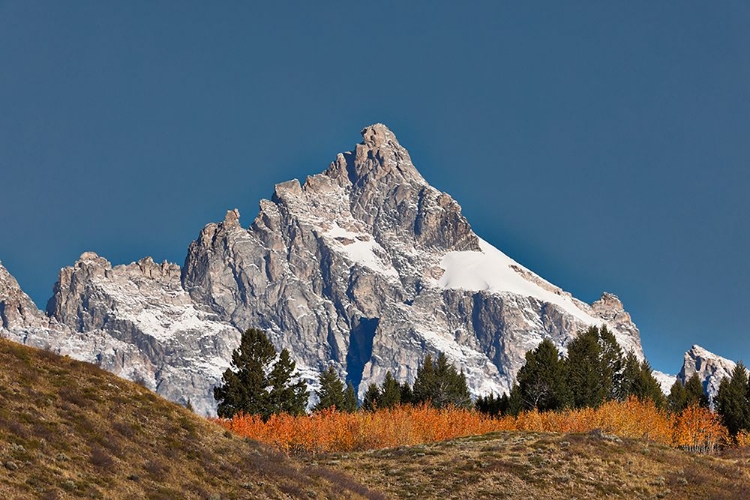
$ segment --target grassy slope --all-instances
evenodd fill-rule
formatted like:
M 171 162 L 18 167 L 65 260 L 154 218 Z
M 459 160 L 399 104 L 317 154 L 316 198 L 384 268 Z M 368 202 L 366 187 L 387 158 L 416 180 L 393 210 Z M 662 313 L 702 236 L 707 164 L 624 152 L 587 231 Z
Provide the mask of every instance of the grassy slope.
M 203 419 L 137 385 L 118 378 L 94 366 L 0 339 L 0 498 L 195 498 L 218 499 L 243 498 L 383 498 L 349 479 L 346 475 L 315 467 L 305 466 L 258 445 L 235 437 Z
M 351 474 L 364 484 L 381 488 L 392 498 L 528 498 L 549 499 L 632 498 L 662 498 L 739 499 L 750 498 L 750 452 L 736 450 L 722 456 L 693 455 L 685 452 L 636 440 L 611 440 L 596 434 L 567 435 L 509 432 L 495 433 L 420 446 L 358 453 L 328 455 L 308 458 L 310 462 L 320 463 Z

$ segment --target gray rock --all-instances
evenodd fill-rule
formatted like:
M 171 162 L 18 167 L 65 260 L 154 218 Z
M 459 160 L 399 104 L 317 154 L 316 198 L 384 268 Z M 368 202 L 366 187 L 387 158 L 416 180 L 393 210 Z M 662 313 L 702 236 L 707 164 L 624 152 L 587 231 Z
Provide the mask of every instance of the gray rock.
M 207 224 L 190 246 L 183 267 L 144 259 L 126 266 L 114 266 L 94 253 L 84 253 L 74 266 L 62 270 L 45 315 L 37 310 L 8 273 L 0 274 L 0 311 L 6 336 L 93 362 L 129 379 L 140 379 L 163 396 L 184 404 L 188 398 L 199 413 L 216 411 L 211 388 L 218 383 L 243 330 L 252 326 L 266 330 L 277 348 L 288 348 L 303 377 L 315 386 L 319 373 L 331 363 L 341 375 L 356 383 L 361 396 L 369 383 L 380 383 L 388 370 L 400 381 L 412 381 L 425 354 L 442 352 L 464 372 L 473 395 L 508 391 L 527 351 L 547 337 L 563 348 L 581 330 L 593 324 L 608 324 L 623 347 L 643 359 L 639 332 L 615 295 L 606 294 L 591 306 L 582 302 L 507 257 L 474 234 L 457 201 L 429 185 L 415 168 L 407 152 L 384 125 L 376 124 L 362 130 L 363 141 L 352 152 L 340 153 L 326 170 L 301 182 L 294 180 L 277 184 L 270 200 L 261 200 L 259 213 L 248 228 L 242 227 L 238 210 L 229 210 L 222 222 Z

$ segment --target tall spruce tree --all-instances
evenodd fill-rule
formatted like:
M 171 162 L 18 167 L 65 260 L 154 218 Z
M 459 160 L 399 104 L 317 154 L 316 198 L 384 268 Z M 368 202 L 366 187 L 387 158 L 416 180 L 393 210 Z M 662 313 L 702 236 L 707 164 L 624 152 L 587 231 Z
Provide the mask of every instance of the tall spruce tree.
M 446 357 L 442 352 L 434 363 L 430 354 L 426 356 L 423 364 L 418 370 L 413 389 L 415 403 L 422 403 L 429 402 L 434 408 L 441 408 L 452 406 L 470 408 L 472 404 L 464 372 L 458 372 L 453 365 L 448 362 Z
M 344 385 L 331 364 L 327 369 L 322 372 L 319 378 L 320 388 L 316 393 L 319 399 L 318 403 L 313 407 L 314 411 L 318 411 L 334 407 L 340 411 L 344 410 L 344 395 L 345 390 Z
M 721 381 L 716 398 L 716 404 L 718 412 L 721 416 L 724 423 L 732 436 L 736 436 L 740 430 L 750 430 L 750 402 L 748 399 L 750 389 L 747 372 L 743 363 L 739 362 L 734 369 L 730 378 L 725 378 Z
M 371 383 L 365 393 L 362 404 L 362 409 L 366 411 L 374 411 L 379 408 L 380 390 L 375 383 Z
M 401 386 L 392 375 L 390 371 L 387 371 L 385 378 L 381 386 L 380 392 L 380 396 L 378 400 L 378 407 L 382 409 L 387 408 L 392 408 L 400 404 L 401 398 Z
M 667 397 L 667 408 L 670 413 L 680 413 L 688 406 L 687 401 L 687 394 L 681 381 L 678 378 L 670 388 L 670 393 Z
M 586 407 L 598 407 L 606 400 L 619 399 L 623 365 L 622 352 L 614 336 L 605 326 L 599 327 L 593 326 L 581 333 L 568 344 L 568 356 L 566 362 L 566 368 L 568 387 L 572 395 L 573 406 L 577 408 Z
M 356 412 L 358 408 L 358 404 L 356 392 L 351 382 L 348 382 L 344 393 L 344 397 L 342 410 L 346 412 L 351 413 Z
M 221 385 L 214 388 L 214 396 L 218 403 L 217 413 L 220 417 L 229 418 L 240 412 L 259 415 L 266 421 L 272 414 L 286 412 L 294 414 L 304 413 L 309 394 L 304 381 L 291 382 L 297 376 L 294 372 L 295 364 L 290 358 L 287 350 L 283 349 L 277 358 L 275 348 L 263 331 L 256 329 L 249 329 L 243 333 L 239 347 L 233 351 L 230 367 L 224 372 Z
M 686 402 L 685 407 L 695 405 L 706 408 L 709 408 L 709 399 L 704 390 L 703 386 L 697 373 L 694 373 L 686 382 L 684 387 L 685 389 Z
M 650 364 L 645 359 L 640 363 L 635 355 L 631 350 L 625 358 L 619 382 L 618 399 L 623 400 L 630 396 L 634 396 L 640 400 L 652 400 L 656 406 L 660 408 L 665 405 L 665 400 L 664 395 L 658 382 L 654 377 Z
M 517 380 L 524 409 L 531 409 L 535 408 L 540 411 L 557 410 L 565 407 L 570 399 L 566 379 L 566 367 L 564 362 L 560 357 L 560 353 L 550 339 L 544 339 L 537 348 L 526 353 L 526 364 L 518 371 Z

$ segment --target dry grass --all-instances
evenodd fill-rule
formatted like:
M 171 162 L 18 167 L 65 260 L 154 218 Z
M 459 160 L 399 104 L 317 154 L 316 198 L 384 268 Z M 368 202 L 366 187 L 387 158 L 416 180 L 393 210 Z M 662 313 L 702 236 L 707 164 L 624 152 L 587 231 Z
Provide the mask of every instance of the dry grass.
M 536 498 L 543 499 L 644 498 L 669 498 L 732 499 L 750 498 L 750 450 L 730 449 L 717 456 L 691 454 L 680 450 L 638 439 L 611 439 L 601 433 L 561 434 L 522 432 L 500 432 L 417 446 L 355 453 L 308 456 L 307 461 L 312 464 L 322 464 L 352 475 L 360 482 L 383 490 L 392 498 Z
M 0 498 L 26 499 L 87 498 L 215 499 L 256 498 L 382 498 L 343 473 L 301 464 L 252 441 L 242 439 L 133 383 L 122 380 L 93 366 L 0 339 Z

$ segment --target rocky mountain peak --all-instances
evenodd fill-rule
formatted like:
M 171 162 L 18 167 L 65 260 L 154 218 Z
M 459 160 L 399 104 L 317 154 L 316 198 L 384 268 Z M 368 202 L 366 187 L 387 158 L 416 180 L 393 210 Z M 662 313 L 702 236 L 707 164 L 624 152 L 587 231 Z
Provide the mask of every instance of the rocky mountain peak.
M 8 329 L 29 326 L 43 326 L 48 323 L 47 318 L 41 313 L 28 295 L 23 292 L 17 281 L 0 262 L 0 328 Z
M 698 345 L 694 345 L 685 353 L 682 368 L 677 377 L 683 384 L 693 375 L 697 373 L 699 378 L 703 384 L 704 389 L 709 396 L 713 398 L 717 393 L 721 380 L 725 377 L 731 377 L 732 372 L 736 366 L 735 362 L 717 355 Z

